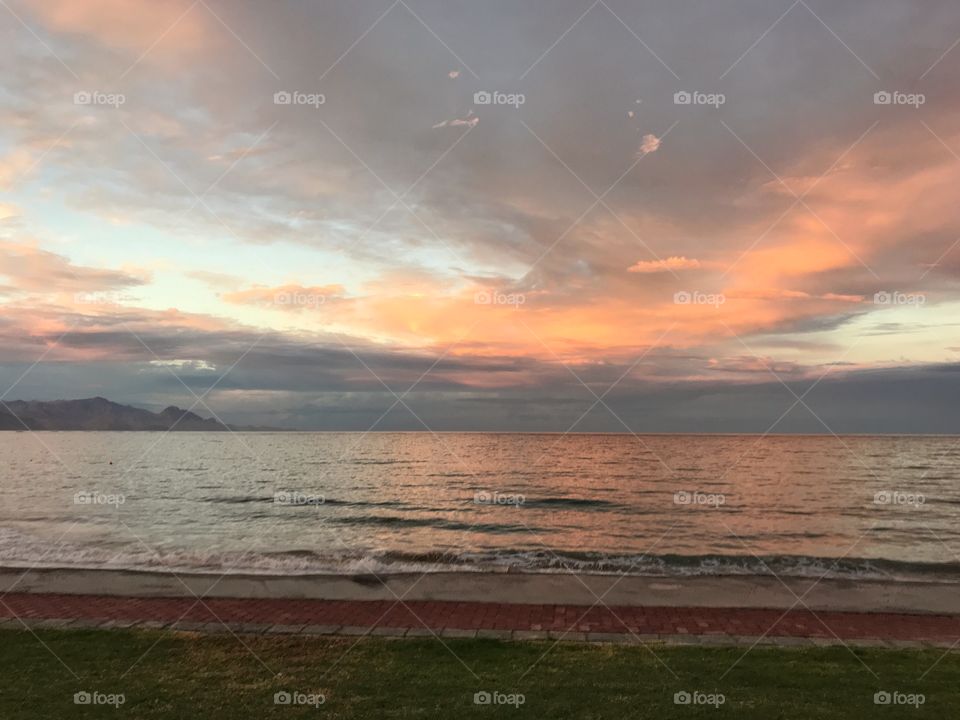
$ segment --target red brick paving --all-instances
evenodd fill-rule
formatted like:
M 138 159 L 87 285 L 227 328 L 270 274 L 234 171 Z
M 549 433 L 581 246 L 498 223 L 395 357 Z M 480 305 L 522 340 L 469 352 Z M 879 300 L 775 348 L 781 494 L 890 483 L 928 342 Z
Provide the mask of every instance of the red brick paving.
M 403 605 L 392 601 L 338 601 L 334 600 L 205 598 L 202 605 L 193 598 L 154 598 L 78 595 L 12 593 L 0 597 L 0 618 L 105 620 L 132 621 L 239 623 L 291 625 L 326 625 L 395 628 L 415 628 L 477 630 L 481 629 L 591 632 L 596 633 L 634 633 L 640 635 L 703 635 L 784 637 L 948 641 L 960 640 L 960 616 L 838 612 L 813 612 L 806 610 L 736 609 L 696 607 L 599 607 L 466 602 L 404 601 Z

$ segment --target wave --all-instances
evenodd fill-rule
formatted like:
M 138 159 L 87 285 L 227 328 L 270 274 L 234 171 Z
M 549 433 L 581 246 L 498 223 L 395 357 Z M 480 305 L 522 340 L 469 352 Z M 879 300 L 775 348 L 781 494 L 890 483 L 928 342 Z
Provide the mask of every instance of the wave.
M 960 581 L 960 562 L 923 563 L 880 558 L 839 558 L 792 555 L 735 555 L 625 554 L 535 549 L 503 549 L 476 551 L 441 549 L 416 552 L 372 549 L 338 552 L 321 552 L 308 548 L 292 548 L 274 551 L 207 551 L 178 548 L 149 548 L 140 543 L 75 544 L 47 541 L 6 528 L 0 528 L 0 567 L 20 567 L 132 570 L 160 572 L 281 575 L 434 573 L 438 572 L 541 573 L 565 573 L 668 577 L 725 576 L 760 576 L 917 581 Z
M 327 520 L 332 524 L 355 526 L 404 527 L 426 527 L 446 530 L 467 531 L 498 534 L 507 533 L 525 533 L 533 531 L 546 532 L 546 528 L 532 527 L 523 524 L 487 523 L 473 523 L 448 520 L 437 518 L 410 518 L 395 516 L 362 515 L 364 516 L 335 517 Z
M 544 498 L 525 498 L 524 503 L 524 507 L 570 507 L 627 509 L 624 505 L 603 500 L 565 497 L 546 497 Z
M 549 496 L 544 498 L 528 497 L 524 498 L 523 506 L 527 508 L 566 508 L 605 511 L 623 511 L 630 510 L 634 515 L 638 512 L 623 504 L 603 500 L 557 496 Z M 420 512 L 442 512 L 443 508 L 431 508 L 415 506 L 405 502 L 386 500 L 377 501 L 343 500 L 327 497 L 321 505 L 341 507 L 411 509 Z M 243 496 L 215 496 L 202 498 L 201 502 L 213 504 L 244 504 L 257 503 L 270 504 L 274 503 L 273 495 L 247 495 Z M 369 521 L 364 519 L 338 520 L 334 521 L 362 524 L 366 522 L 373 524 L 390 524 L 394 519 L 371 516 Z M 405 519 L 401 522 L 411 524 L 432 524 L 432 521 L 425 520 L 421 523 Z M 474 502 L 471 498 L 463 501 L 470 504 Z
M 369 507 L 402 508 L 409 507 L 408 503 L 387 500 L 381 501 L 341 500 L 333 498 L 324 498 L 322 505 L 350 507 Z M 201 498 L 199 502 L 215 504 L 245 504 L 252 503 L 275 504 L 275 495 L 249 496 L 232 496 L 210 497 Z M 180 499 L 174 497 L 160 499 Z
M 825 577 L 860 579 L 915 580 L 926 579 L 960 579 L 960 562 L 929 563 L 877 558 L 838 558 L 798 555 L 770 555 L 766 556 L 709 554 L 699 555 L 664 554 L 660 555 L 641 555 L 567 551 L 522 550 L 490 553 L 465 553 L 463 557 L 477 564 L 507 565 L 512 569 L 538 572 L 549 571 L 650 576 L 723 576 L 774 575 L 782 577 Z

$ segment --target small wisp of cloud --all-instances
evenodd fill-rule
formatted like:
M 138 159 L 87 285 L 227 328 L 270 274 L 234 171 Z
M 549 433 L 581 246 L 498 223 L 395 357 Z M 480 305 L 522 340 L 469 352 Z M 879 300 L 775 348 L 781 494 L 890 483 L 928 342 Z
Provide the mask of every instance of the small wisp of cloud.
M 475 115 L 473 110 L 470 110 L 465 117 L 442 121 L 433 125 L 431 129 L 436 129 L 446 127 L 467 127 L 474 128 L 479 122 L 479 117 Z
M 628 272 L 635 273 L 648 274 L 683 270 L 698 269 L 702 266 L 700 261 L 696 259 L 689 259 L 684 256 L 672 256 L 665 259 L 660 259 L 652 261 L 639 261 L 633 265 L 627 268 Z
M 653 134 L 645 134 L 642 139 L 639 149 L 637 151 L 636 156 L 640 158 L 657 151 L 661 145 L 661 139 Z

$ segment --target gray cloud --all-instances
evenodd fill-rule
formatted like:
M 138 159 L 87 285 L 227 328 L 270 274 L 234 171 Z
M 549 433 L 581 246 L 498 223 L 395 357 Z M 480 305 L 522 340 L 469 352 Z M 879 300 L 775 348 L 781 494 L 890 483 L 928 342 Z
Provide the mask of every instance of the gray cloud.
M 947 252 L 960 233 L 950 180 L 956 160 L 920 121 L 947 138 L 960 114 L 953 56 L 919 79 L 955 38 L 957 7 L 946 0 L 929 1 L 919 13 L 908 0 L 800 4 L 734 65 L 785 9 L 763 1 L 670 3 L 613 1 L 597 6 L 546 55 L 541 56 L 587 8 L 574 0 L 526 3 L 408 0 L 413 13 L 398 4 L 344 56 L 390 5 L 372 0 L 308 3 L 209 2 L 248 46 L 238 43 L 198 5 L 195 13 L 214 30 L 209 45 L 178 53 L 161 44 L 123 78 L 118 77 L 142 52 L 129 41 L 112 45 L 58 29 L 36 4 L 22 0 L 15 7 L 80 75 L 76 80 L 21 27 L 4 28 L 2 146 L 18 191 L 54 189 L 67 207 L 96 218 L 125 216 L 185 239 L 220 237 L 256 245 L 287 243 L 353 257 L 373 272 L 431 273 L 530 294 L 531 307 L 566 310 L 615 300 L 632 309 L 652 305 L 681 288 L 670 273 L 628 274 L 626 268 L 661 257 L 696 257 L 704 267 L 684 275 L 707 290 L 717 271 L 750 247 L 793 202 L 774 174 L 801 193 L 879 120 L 879 124 L 804 201 L 832 224 L 839 209 L 848 217 L 836 242 L 862 247 L 864 260 L 777 278 L 792 293 L 870 296 L 878 290 L 924 291 L 931 306 L 956 298 L 960 251 Z M 145 282 L 133 271 L 79 266 L 52 252 L 2 245 L 0 294 L 14 298 L 0 318 L 3 376 L 14 378 L 59 335 L 32 331 L 38 319 L 74 328 L 18 390 L 36 397 L 86 388 L 118 399 L 161 403 L 184 390 L 127 330 L 127 326 L 199 392 L 259 337 L 257 330 L 214 318 L 177 317 L 134 308 L 83 314 L 21 293 L 121 289 Z M 393 401 L 380 383 L 333 336 L 292 337 L 271 329 L 214 394 L 241 421 L 362 429 Z M 785 391 L 732 342 L 704 340 L 697 348 L 653 351 L 610 401 L 637 430 L 762 429 Z M 554 361 L 488 356 L 499 348 L 463 346 L 468 354 L 440 362 L 410 399 L 430 424 L 462 428 L 564 429 L 593 399 Z M 826 380 L 815 396 L 840 429 L 953 428 L 943 405 L 953 375 L 923 366 Z M 850 327 L 873 308 L 768 298 L 780 311 L 745 329 L 767 348 L 822 350 L 833 346 L 803 336 Z M 436 356 L 350 338 L 344 340 L 398 393 L 430 366 Z M 582 372 L 587 383 L 610 384 L 629 366 L 629 326 L 623 343 Z M 775 247 L 799 231 L 831 235 L 798 206 L 756 248 Z M 918 110 L 874 106 L 873 92 L 886 88 L 925 92 L 929 102 Z M 93 88 L 126 93 L 127 102 L 117 110 L 73 105 L 74 91 Z M 724 93 L 727 102 L 716 108 L 676 105 L 679 90 Z M 524 93 L 523 106 L 473 105 L 475 91 Z M 321 107 L 276 105 L 274 92 L 324 93 Z M 187 275 L 222 290 L 243 286 L 228 274 L 193 270 Z M 784 361 L 775 366 L 792 380 L 814 376 L 820 368 Z M 466 118 L 473 111 L 477 126 L 433 129 L 439 118 Z M 417 428 L 403 407 L 395 409 L 383 426 Z M 618 430 L 599 408 L 584 421 L 585 427 Z M 814 419 L 790 415 L 784 428 L 822 431 Z M 645 135 L 663 140 L 629 171 Z M 908 333 L 908 327 L 878 322 L 871 333 Z M 918 201 L 893 207 L 897 192 Z M 586 211 L 619 178 L 604 203 Z

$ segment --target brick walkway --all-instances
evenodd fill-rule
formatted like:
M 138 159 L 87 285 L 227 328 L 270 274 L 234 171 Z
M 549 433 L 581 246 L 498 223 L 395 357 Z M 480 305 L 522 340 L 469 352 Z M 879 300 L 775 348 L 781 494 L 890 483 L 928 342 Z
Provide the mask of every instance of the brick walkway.
M 753 641 L 763 636 L 776 644 L 829 644 L 837 641 L 895 646 L 930 645 L 948 648 L 960 639 L 960 616 L 793 611 L 749 609 L 646 607 L 595 607 L 490 603 L 357 601 L 207 598 L 202 603 L 193 598 L 151 598 L 13 593 L 0 597 L 0 624 L 8 628 L 22 627 L 21 620 L 31 626 L 172 628 L 208 632 L 281 633 L 411 636 L 482 637 L 616 641 L 661 640 L 699 643 Z

